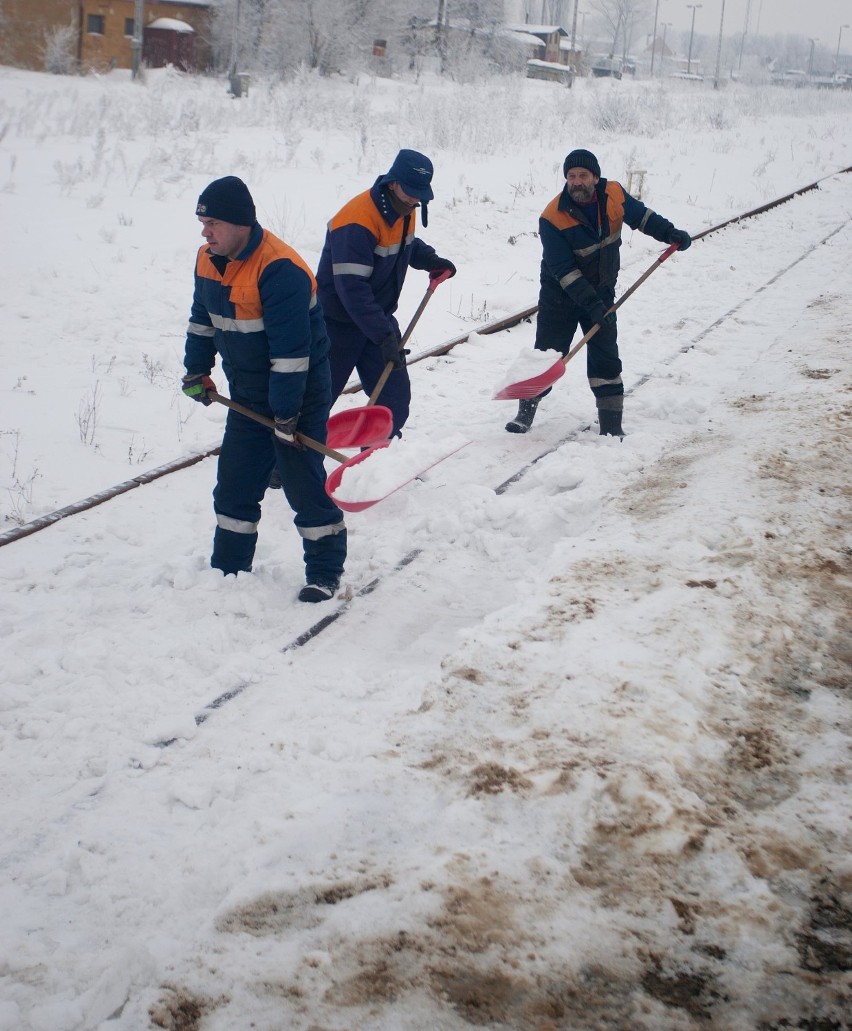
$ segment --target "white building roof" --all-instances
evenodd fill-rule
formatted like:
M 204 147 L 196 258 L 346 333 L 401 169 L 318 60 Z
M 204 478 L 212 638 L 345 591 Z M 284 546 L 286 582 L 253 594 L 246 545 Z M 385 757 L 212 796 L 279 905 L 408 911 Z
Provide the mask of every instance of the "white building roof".
M 161 17 L 148 24 L 145 28 L 161 29 L 184 33 L 193 33 L 194 29 L 185 22 L 173 18 Z

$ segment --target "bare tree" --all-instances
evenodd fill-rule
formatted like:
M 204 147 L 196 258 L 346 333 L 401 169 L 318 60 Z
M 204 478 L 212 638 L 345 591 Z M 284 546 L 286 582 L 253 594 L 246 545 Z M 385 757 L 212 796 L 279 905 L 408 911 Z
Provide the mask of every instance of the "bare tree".
M 626 57 L 631 47 L 636 28 L 648 15 L 648 0 L 590 0 L 590 7 L 601 16 L 610 34 L 611 40 L 609 56 L 613 57 L 619 49 L 619 41 L 621 41 L 621 54 Z

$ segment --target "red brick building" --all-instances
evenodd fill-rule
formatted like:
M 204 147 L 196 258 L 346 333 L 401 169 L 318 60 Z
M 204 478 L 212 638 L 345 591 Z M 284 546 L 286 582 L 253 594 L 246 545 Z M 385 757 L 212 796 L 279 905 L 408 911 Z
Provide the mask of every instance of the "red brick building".
M 45 70 L 48 41 L 60 39 L 77 66 L 84 71 L 132 67 L 135 0 L 3 0 L 0 29 L 0 62 L 36 70 Z M 184 67 L 206 68 L 209 58 L 209 0 L 143 0 L 143 26 L 165 19 L 186 24 L 192 31 L 175 31 L 175 52 L 182 54 Z M 163 40 L 163 29 L 154 31 L 158 41 L 154 51 L 157 55 L 170 52 Z M 193 57 L 191 63 L 184 59 L 191 45 Z

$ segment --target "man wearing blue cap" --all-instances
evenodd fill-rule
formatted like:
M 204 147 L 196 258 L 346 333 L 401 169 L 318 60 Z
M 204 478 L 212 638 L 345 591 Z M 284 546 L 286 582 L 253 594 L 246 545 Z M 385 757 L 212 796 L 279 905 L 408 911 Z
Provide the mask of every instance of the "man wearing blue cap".
M 207 406 L 213 402 L 208 392 L 216 388 L 210 376 L 218 353 L 234 401 L 268 419 L 274 419 L 274 432 L 239 412 L 230 409 L 220 452 L 214 498 L 216 521 L 211 565 L 228 575 L 251 571 L 257 541 L 262 499 L 273 468 L 277 470 L 303 544 L 306 579 L 298 600 L 315 604 L 335 597 L 348 547 L 343 514 L 325 492 L 326 476 L 321 455 L 300 445 L 297 432 L 324 442 L 331 403 L 327 337 L 313 273 L 296 251 L 259 225 L 250 191 L 238 177 L 227 176 L 210 183 L 200 195 L 196 209 L 205 243 L 198 251 L 195 269 L 195 288 L 185 347 L 183 394 Z
M 395 314 L 408 267 L 428 271 L 432 280 L 448 270 L 454 276 L 455 266 L 416 236 L 416 210 L 420 207 L 424 228 L 428 223 L 427 206 L 434 196 L 431 184 L 433 169 L 430 159 L 416 150 L 400 150 L 388 172 L 378 178 L 372 187 L 351 200 L 330 220 L 316 278 L 331 344 L 330 355 L 333 400 L 340 394 L 355 369 L 366 393 L 371 394 L 388 362 L 395 367 L 376 401 L 392 410 L 394 434 L 398 436 L 409 415 L 411 392 L 404 352 L 400 350 L 401 335 Z
M 596 402 L 600 434 L 623 437 L 622 418 L 624 394 L 618 345 L 616 312 L 611 312 L 620 265 L 621 232 L 624 225 L 685 251 L 692 243 L 689 235 L 627 193 L 620 183 L 602 178 L 598 158 L 586 149 L 575 149 L 566 156 L 563 165 L 566 187 L 547 205 L 538 222 L 542 253 L 535 350 L 556 350 L 566 356 L 579 325 L 585 335 L 597 323 L 599 328 L 587 343 L 587 377 Z M 537 397 L 521 400 L 517 415 L 504 428 L 510 433 L 526 433 L 530 428 L 541 400 L 550 388 Z

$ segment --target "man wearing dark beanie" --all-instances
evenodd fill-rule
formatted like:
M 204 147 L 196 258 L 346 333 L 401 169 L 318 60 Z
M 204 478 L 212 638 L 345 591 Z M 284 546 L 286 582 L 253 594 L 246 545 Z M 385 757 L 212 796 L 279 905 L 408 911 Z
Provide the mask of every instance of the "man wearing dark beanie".
M 665 244 L 676 244 L 683 251 L 691 245 L 690 236 L 628 194 L 619 183 L 602 178 L 598 158 L 586 149 L 575 149 L 567 155 L 562 166 L 566 184 L 561 193 L 550 202 L 539 219 L 539 232 L 543 250 L 535 346 L 539 350 L 555 349 L 566 356 L 579 325 L 585 335 L 595 324 L 599 328 L 586 344 L 588 381 L 596 401 L 600 434 L 622 437 L 623 384 L 621 376 L 622 366 L 618 350 L 616 313 L 612 309 L 620 263 L 619 253 L 623 224 L 644 233 Z M 526 433 L 530 428 L 541 400 L 550 388 L 537 397 L 521 400 L 517 416 L 504 427 L 511 433 Z
M 195 288 L 185 348 L 183 393 L 193 400 L 209 406 L 215 385 L 210 377 L 218 353 L 234 401 L 275 422 L 275 432 L 231 409 L 228 413 L 213 496 L 216 524 L 211 565 L 228 575 L 252 571 L 263 497 L 273 468 L 277 469 L 302 542 L 307 580 L 298 597 L 304 603 L 331 599 L 338 589 L 346 555 L 346 530 L 342 513 L 326 494 L 323 456 L 300 445 L 296 432 L 324 442 L 331 401 L 328 342 L 314 277 L 306 263 L 293 249 L 258 224 L 253 200 L 247 187 L 238 177 L 228 176 L 211 182 L 199 196 L 196 211 L 206 243 L 198 251 L 195 269 Z

